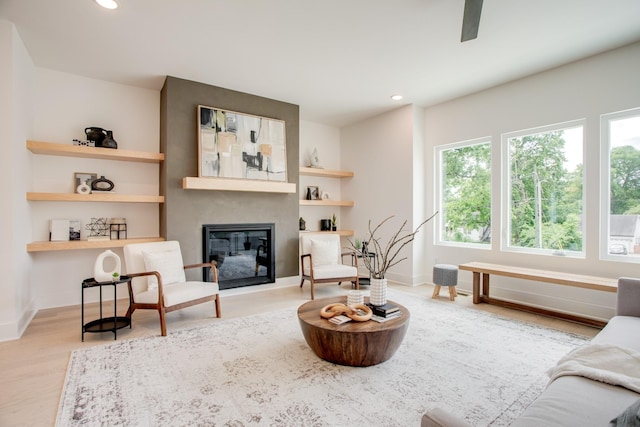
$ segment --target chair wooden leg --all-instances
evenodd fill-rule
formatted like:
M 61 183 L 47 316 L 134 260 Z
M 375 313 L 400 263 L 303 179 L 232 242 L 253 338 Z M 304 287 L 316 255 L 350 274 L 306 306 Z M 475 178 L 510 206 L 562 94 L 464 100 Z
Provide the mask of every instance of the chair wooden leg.
M 166 336 L 167 334 L 166 328 L 165 313 L 164 307 L 160 307 L 158 311 L 159 311 L 160 322 L 161 326 L 161 334 L 162 336 Z
M 450 301 L 454 301 L 455 299 L 456 293 L 455 286 L 449 286 L 449 297 Z
M 306 279 L 302 278 L 301 281 L 300 286 L 302 289 L 304 282 L 304 280 Z
M 440 285 L 436 285 L 435 284 L 434 289 L 432 296 L 432 299 L 434 299 L 438 297 L 440 292 L 441 287 Z
M 216 295 L 215 300 L 216 316 L 217 318 L 221 318 L 220 298 L 220 296 L 219 295 L 220 294 Z
M 314 300 L 314 284 L 312 279 L 310 287 L 311 291 L 311 300 Z

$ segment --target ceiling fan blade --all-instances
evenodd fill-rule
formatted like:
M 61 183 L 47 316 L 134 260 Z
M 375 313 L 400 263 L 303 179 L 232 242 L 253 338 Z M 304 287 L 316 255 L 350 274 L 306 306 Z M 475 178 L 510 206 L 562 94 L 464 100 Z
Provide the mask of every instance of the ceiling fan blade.
M 465 0 L 464 12 L 462 29 L 461 42 L 463 42 L 474 39 L 477 37 L 478 32 L 483 0 Z

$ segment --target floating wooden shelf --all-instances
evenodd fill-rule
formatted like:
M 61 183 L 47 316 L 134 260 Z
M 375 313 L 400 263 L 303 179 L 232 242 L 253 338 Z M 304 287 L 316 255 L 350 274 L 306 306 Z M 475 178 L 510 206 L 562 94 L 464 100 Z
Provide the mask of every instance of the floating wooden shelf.
M 125 161 L 141 163 L 159 163 L 165 161 L 165 154 L 159 153 L 82 146 L 34 141 L 27 141 L 26 145 L 28 150 L 35 154 Z M 26 192 L 26 199 L 30 201 L 79 202 L 111 202 L 134 203 L 164 203 L 164 196 L 120 194 L 108 192 L 96 192 L 89 194 L 65 193 Z M 147 237 L 116 240 L 102 240 L 90 241 L 86 240 L 55 242 L 43 241 L 27 243 L 27 252 L 37 252 L 112 248 L 122 247 L 131 243 L 141 243 L 165 241 L 163 237 Z
M 134 195 L 111 193 L 105 192 L 104 194 L 100 193 L 83 194 L 75 193 L 53 193 L 31 192 L 27 192 L 27 200 L 32 201 L 49 201 L 72 202 L 113 202 L 136 203 L 164 203 L 164 196 L 138 195 Z
M 136 238 L 116 240 L 105 240 L 89 241 L 85 240 L 69 241 L 55 241 L 57 242 L 46 241 L 27 243 L 27 252 L 61 251 L 67 250 L 98 249 L 118 248 L 133 243 L 143 243 L 164 241 L 165 239 L 161 237 L 150 237 L 146 238 Z
M 52 155 L 71 157 L 93 158 L 98 159 L 116 160 L 149 163 L 159 163 L 164 161 L 165 157 L 164 153 L 158 153 L 95 147 L 77 146 L 69 144 L 63 144 L 35 141 L 27 141 L 27 148 L 35 154 Z
M 341 236 L 353 236 L 354 234 L 354 230 L 347 230 L 327 231 L 314 231 L 306 230 L 304 231 L 300 231 L 300 234 L 307 233 L 311 234 L 315 233 L 324 234 L 338 234 Z
M 350 171 L 333 170 L 329 169 L 320 168 L 304 167 L 300 167 L 299 172 L 300 175 L 312 176 L 321 177 L 340 178 L 344 178 L 353 177 L 354 173 Z
M 302 199 L 298 202 L 300 202 L 300 206 L 332 206 L 351 207 L 355 206 L 353 201 L 326 200 L 310 200 Z
M 255 192 L 288 193 L 296 193 L 296 184 L 283 182 L 254 180 L 240 179 L 232 179 L 209 177 L 183 177 L 182 189 L 203 190 L 236 191 Z

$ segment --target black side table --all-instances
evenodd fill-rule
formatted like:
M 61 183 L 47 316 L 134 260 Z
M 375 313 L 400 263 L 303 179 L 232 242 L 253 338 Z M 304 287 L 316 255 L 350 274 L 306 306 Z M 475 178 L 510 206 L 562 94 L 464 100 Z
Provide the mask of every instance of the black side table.
M 83 279 L 82 286 L 81 322 L 82 328 L 82 341 L 84 341 L 84 333 L 87 332 L 95 333 L 100 332 L 114 332 L 114 341 L 117 337 L 117 330 L 129 326 L 131 329 L 131 321 L 130 317 L 122 316 L 117 316 L 117 297 L 116 292 L 118 284 L 129 283 L 132 279 L 127 276 L 120 276 L 120 280 L 104 282 L 96 282 L 94 278 Z M 100 294 L 100 318 L 89 322 L 85 324 L 84 315 L 84 293 L 85 289 L 95 287 L 99 287 Z M 114 298 L 114 311 L 113 316 L 103 317 L 103 303 L 102 286 L 113 286 Z
M 368 258 L 373 259 L 373 266 L 375 269 L 376 261 L 376 253 L 367 251 L 366 253 L 361 252 L 353 253 L 352 254 L 352 265 L 354 265 L 354 258 L 356 257 L 361 259 L 363 256 L 367 256 Z M 359 277 L 358 280 L 360 285 L 364 285 L 366 286 L 370 285 L 370 274 L 366 277 Z

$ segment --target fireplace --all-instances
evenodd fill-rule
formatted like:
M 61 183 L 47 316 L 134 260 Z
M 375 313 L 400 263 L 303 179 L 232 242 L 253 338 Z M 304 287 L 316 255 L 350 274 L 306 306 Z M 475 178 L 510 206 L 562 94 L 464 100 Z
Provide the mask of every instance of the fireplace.
M 254 223 L 250 224 L 205 224 L 202 229 L 203 237 L 203 262 L 215 261 L 218 269 L 218 282 L 221 289 L 227 289 L 275 282 L 275 223 Z M 212 282 L 211 268 L 205 268 L 203 280 Z

